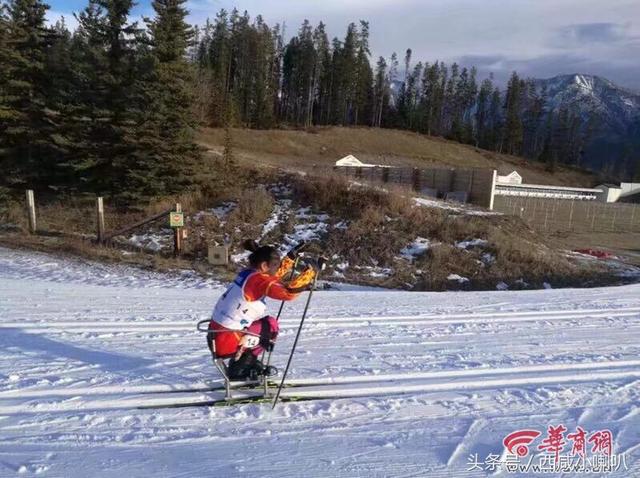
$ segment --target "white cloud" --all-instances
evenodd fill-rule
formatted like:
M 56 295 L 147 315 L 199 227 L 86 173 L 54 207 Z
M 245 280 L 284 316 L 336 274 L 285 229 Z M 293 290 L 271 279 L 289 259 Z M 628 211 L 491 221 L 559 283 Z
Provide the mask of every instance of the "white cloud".
M 481 73 L 495 72 L 500 75 L 516 66 L 527 73 L 539 76 L 576 72 L 571 68 L 594 68 L 583 72 L 600 74 L 628 86 L 640 88 L 640 64 L 635 60 L 640 49 L 640 13 L 637 0 L 493 0 L 273 0 L 190 0 L 189 5 L 191 23 L 203 24 L 206 18 L 213 18 L 221 8 L 247 10 L 252 18 L 259 14 L 271 25 L 285 23 L 288 36 L 296 33 L 303 20 L 308 19 L 313 25 L 323 20 L 330 36 L 343 37 L 348 23 L 369 20 L 371 30 L 370 41 L 374 63 L 378 56 L 389 57 L 394 50 L 402 59 L 407 48 L 412 48 L 414 62 L 441 60 L 449 62 L 459 59 L 480 59 Z M 68 26 L 75 27 L 75 18 L 64 12 Z M 50 11 L 47 18 L 56 19 L 63 12 Z M 139 5 L 148 8 L 145 0 L 141 0 Z

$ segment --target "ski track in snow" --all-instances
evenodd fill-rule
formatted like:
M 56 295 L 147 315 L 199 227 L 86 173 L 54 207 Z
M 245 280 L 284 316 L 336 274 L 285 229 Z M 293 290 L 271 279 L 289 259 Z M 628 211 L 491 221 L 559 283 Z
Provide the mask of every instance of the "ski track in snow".
M 614 434 L 614 451 L 624 452 L 628 469 L 607 476 L 640 477 L 640 284 L 608 289 L 427 293 L 384 291 L 316 292 L 287 382 L 298 386 L 283 390 L 283 396 L 313 397 L 319 400 L 281 403 L 273 412 L 268 404 L 247 404 L 230 407 L 142 408 L 216 400 L 222 393 L 205 389 L 221 385 L 208 357 L 203 335 L 195 331 L 195 322 L 207 317 L 222 288 L 216 281 L 200 279 L 186 272 L 176 275 L 155 274 L 131 268 L 93 264 L 0 248 L 0 476 L 100 477 L 105 476 L 253 476 L 306 477 L 516 476 L 468 470 L 468 455 L 503 454 L 502 438 L 517 429 L 532 428 L 545 432 L 548 425 L 564 424 L 571 432 L 579 425 L 589 431 L 609 428 Z M 300 301 L 285 306 L 279 340 L 272 362 L 284 366 L 304 303 Z

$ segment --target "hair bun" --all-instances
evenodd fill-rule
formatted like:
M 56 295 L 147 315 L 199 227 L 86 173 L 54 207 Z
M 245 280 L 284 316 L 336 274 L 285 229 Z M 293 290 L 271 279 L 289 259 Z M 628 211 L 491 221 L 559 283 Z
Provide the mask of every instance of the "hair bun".
M 252 252 L 256 252 L 257 251 L 259 247 L 258 243 L 254 240 L 250 239 L 248 239 L 243 242 L 243 248 L 248 251 Z

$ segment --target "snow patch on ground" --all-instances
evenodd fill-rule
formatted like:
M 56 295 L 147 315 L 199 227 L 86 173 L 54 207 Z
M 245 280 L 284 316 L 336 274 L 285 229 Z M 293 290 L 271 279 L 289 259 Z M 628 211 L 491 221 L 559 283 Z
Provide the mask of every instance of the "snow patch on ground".
M 465 277 L 461 276 L 457 274 L 449 274 L 447 278 L 450 281 L 455 281 L 459 283 L 459 284 L 463 284 L 469 282 L 469 279 Z
M 208 216 L 215 216 L 223 225 L 228 215 L 237 207 L 237 203 L 233 201 L 228 201 L 230 202 L 225 202 L 216 207 L 206 210 L 197 212 L 193 216 L 194 221 L 199 221 Z
M 393 269 L 376 266 L 354 266 L 352 268 L 360 271 L 364 271 L 367 275 L 373 278 L 387 278 L 393 274 Z
M 290 208 L 291 204 L 291 200 L 285 199 L 281 199 L 276 202 L 274 209 L 268 221 L 264 224 L 260 238 L 264 238 L 267 234 L 276 228 L 287 216 L 287 212 Z
M 424 254 L 432 245 L 431 240 L 421 237 L 417 237 L 414 241 L 400 251 L 400 255 L 405 259 L 412 262 L 418 257 Z
M 155 233 L 135 234 L 128 239 L 127 242 L 132 245 L 139 248 L 156 252 L 164 250 L 169 250 L 173 248 L 173 230 L 164 228 L 161 233 Z
M 231 254 L 230 257 L 231 262 L 235 263 L 236 264 L 247 264 L 249 256 L 250 256 L 251 252 L 249 251 L 243 251 L 235 254 Z
M 218 219 L 221 220 L 226 218 L 228 214 L 236 208 L 237 204 L 236 202 L 231 201 L 227 202 L 221 204 L 221 205 L 211 209 L 211 213 Z
M 496 259 L 495 255 L 491 253 L 485 253 L 481 255 L 481 260 L 484 265 L 490 265 L 494 263 L 495 263 Z
M 321 239 L 328 231 L 329 225 L 326 221 L 330 220 L 326 213 L 319 213 L 315 214 L 311 212 L 311 208 L 299 208 L 294 214 L 297 224 L 294 225 L 294 231 L 284 235 L 284 244 L 281 245 L 281 253 L 284 253 L 292 247 L 302 241 L 308 242 Z
M 476 238 L 471 240 L 461 241 L 456 243 L 456 247 L 460 248 L 461 249 L 466 249 L 476 247 L 483 247 L 487 245 L 488 241 L 481 239 Z
M 462 204 L 456 205 L 449 202 L 439 200 L 416 197 L 412 199 L 419 205 L 432 208 L 437 208 L 465 215 L 476 216 L 491 216 L 502 215 L 502 213 L 498 212 L 471 208 Z
M 457 207 L 444 201 L 441 201 L 432 199 L 420 198 L 414 197 L 413 200 L 418 204 L 422 206 L 433 208 L 437 208 L 457 212 L 461 212 L 463 208 Z

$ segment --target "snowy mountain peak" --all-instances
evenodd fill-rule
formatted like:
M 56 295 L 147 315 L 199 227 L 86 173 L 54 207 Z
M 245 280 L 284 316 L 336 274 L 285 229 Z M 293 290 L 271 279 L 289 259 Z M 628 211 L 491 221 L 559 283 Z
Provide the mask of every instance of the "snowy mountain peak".
M 594 86 L 594 78 L 590 76 L 585 75 L 575 74 L 574 81 L 577 86 L 581 88 L 586 92 L 593 92 Z
M 584 116 L 590 116 L 597 115 L 599 120 L 612 127 L 625 129 L 629 121 L 640 116 L 640 95 L 620 87 L 606 79 L 593 75 L 577 74 L 561 75 L 548 79 L 535 80 L 539 88 L 546 87 L 550 109 L 556 111 L 563 107 L 569 108 Z
M 604 78 L 593 75 L 575 73 L 544 79 L 534 80 L 539 92 L 546 88 L 547 108 L 556 113 L 565 108 L 577 114 L 593 128 L 590 141 L 586 148 L 586 166 L 598 170 L 608 163 L 615 163 L 623 159 L 628 145 L 632 144 L 640 126 L 640 94 L 621 87 Z

